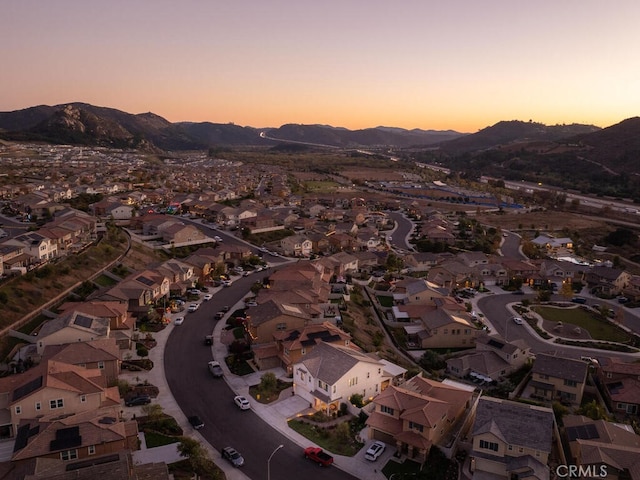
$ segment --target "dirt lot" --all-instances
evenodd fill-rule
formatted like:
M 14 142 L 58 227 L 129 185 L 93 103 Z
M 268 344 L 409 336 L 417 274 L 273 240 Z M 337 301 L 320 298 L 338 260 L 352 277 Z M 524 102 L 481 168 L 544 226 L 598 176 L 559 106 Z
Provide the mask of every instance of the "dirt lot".
M 489 225 L 498 225 L 502 228 L 512 231 L 527 230 L 537 230 L 547 232 L 561 231 L 566 228 L 569 231 L 578 231 L 595 228 L 605 229 L 607 225 L 602 221 L 597 221 L 590 218 L 566 212 L 535 212 L 519 213 L 511 211 L 504 214 L 488 213 L 482 213 L 474 217 L 481 223 Z

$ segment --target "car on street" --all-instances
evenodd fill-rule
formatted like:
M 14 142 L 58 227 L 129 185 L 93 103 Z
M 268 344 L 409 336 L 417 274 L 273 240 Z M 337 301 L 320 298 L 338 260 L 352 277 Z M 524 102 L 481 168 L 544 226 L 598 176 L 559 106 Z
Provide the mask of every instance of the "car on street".
M 209 370 L 213 377 L 218 378 L 219 378 L 223 377 L 224 373 L 221 367 L 219 362 L 214 360 L 215 361 L 212 361 L 208 362 L 208 366 Z
M 209 346 L 213 345 L 213 336 L 211 335 L 206 335 L 204 340 L 204 344 L 207 346 Z
M 213 297 L 213 295 L 209 293 L 208 293 L 204 295 L 203 299 L 204 301 L 208 301 L 212 299 Z
M 251 407 L 249 400 L 246 397 L 242 396 L 235 396 L 234 398 L 234 402 L 238 407 L 239 409 L 244 410 L 249 410 Z
M 180 316 L 181 317 L 176 317 L 174 320 L 174 325 L 182 325 L 184 321 L 184 317 Z
M 226 280 L 222 281 L 222 286 L 225 287 L 230 287 L 232 285 L 232 281 L 230 280 Z
M 135 406 L 146 405 L 152 402 L 150 396 L 146 395 L 137 395 L 139 396 L 134 396 L 129 398 L 125 400 L 125 405 L 128 406 Z
M 214 316 L 214 320 L 221 320 L 224 316 L 224 312 L 217 312 Z
M 214 235 L 214 239 L 216 242 L 220 242 L 219 243 L 223 241 L 221 237 L 216 235 L 215 237 Z
M 223 448 L 221 452 L 223 458 L 230 462 L 234 467 L 240 467 L 244 465 L 244 459 L 242 456 L 235 448 L 229 446 Z
M 189 423 L 191 424 L 194 429 L 198 430 L 204 427 L 204 423 L 200 418 L 198 415 L 193 415 L 188 418 Z
M 258 305 L 256 301 L 254 300 L 249 300 L 245 302 L 245 306 L 248 307 L 254 307 Z
M 229 312 L 230 308 L 230 307 L 226 305 L 221 308 L 222 313 L 223 312 Z
M 512 320 L 515 324 L 519 325 L 523 325 L 524 321 L 521 317 L 518 317 L 516 316 L 512 318 Z
M 311 446 L 304 449 L 304 454 L 305 458 L 313 461 L 321 466 L 327 467 L 331 465 L 334 460 L 332 456 L 327 453 L 321 448 Z
M 188 308 L 188 312 L 194 312 L 199 309 L 199 304 L 195 303 L 191 303 Z
M 379 441 L 375 441 L 367 450 L 365 454 L 365 459 L 371 461 L 375 461 L 381 456 L 387 445 Z
M 577 296 L 575 298 L 574 296 L 571 300 L 572 303 L 582 304 L 586 304 L 587 301 L 586 298 Z

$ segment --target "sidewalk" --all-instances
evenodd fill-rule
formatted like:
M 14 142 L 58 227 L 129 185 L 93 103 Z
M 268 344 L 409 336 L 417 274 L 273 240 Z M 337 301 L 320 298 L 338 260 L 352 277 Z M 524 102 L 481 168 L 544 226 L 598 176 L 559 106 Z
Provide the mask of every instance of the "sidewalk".
M 154 401 L 161 405 L 165 413 L 174 417 L 187 435 L 199 441 L 209 453 L 211 458 L 225 473 L 228 480 L 244 480 L 248 478 L 241 470 L 233 467 L 227 462 L 222 460 L 220 454 L 199 433 L 191 428 L 186 417 L 171 394 L 164 373 L 164 346 L 174 326 L 171 322 L 164 330 L 153 334 L 158 345 L 149 351 L 149 357 L 155 366 L 148 372 L 124 372 L 119 377 L 134 384 L 146 380 L 159 388 L 159 395 Z M 254 412 L 272 426 L 300 446 L 301 450 L 313 443 L 289 427 L 287 421 L 298 414 L 309 409 L 309 404 L 300 397 L 292 395 L 292 389 L 290 388 L 281 393 L 279 400 L 267 405 L 252 400 L 251 404 Z M 225 379 L 233 391 L 238 395 L 243 395 L 251 400 L 249 393 L 249 387 L 260 383 L 262 375 L 268 371 L 273 372 L 277 377 L 290 382 L 283 369 L 279 368 L 252 373 L 241 377 L 232 374 L 223 360 L 227 355 L 227 348 L 220 340 L 229 312 L 223 319 L 217 322 L 213 335 L 212 358 L 218 359 L 225 373 Z M 373 480 L 387 480 L 380 470 L 393 455 L 395 448 L 387 448 L 383 456 L 376 462 L 371 462 L 364 459 L 365 447 L 353 457 L 334 455 L 334 465 L 358 478 Z M 134 463 L 163 462 L 172 463 L 182 459 L 176 449 L 177 444 L 149 449 L 142 440 L 141 450 L 134 452 Z M 142 407 L 127 407 L 124 414 L 127 419 L 135 415 L 140 415 Z M 230 313 L 242 306 L 242 301 L 231 308 Z

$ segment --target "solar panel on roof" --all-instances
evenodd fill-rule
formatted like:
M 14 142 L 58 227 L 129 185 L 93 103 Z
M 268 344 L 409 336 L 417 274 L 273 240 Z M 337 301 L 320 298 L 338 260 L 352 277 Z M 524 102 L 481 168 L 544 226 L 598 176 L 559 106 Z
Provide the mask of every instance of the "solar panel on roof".
M 50 442 L 50 451 L 54 451 L 68 449 L 77 447 L 82 444 L 82 439 L 79 433 L 79 426 L 74 426 L 60 429 L 56 431 L 56 438 Z
M 140 276 L 136 278 L 137 281 L 146 285 L 149 286 L 153 285 L 155 282 L 147 277 L 141 276 Z
M 504 345 L 503 343 L 493 339 L 490 339 L 487 343 L 488 345 L 498 349 L 500 349 L 505 346 Z
M 43 375 L 36 378 L 14 390 L 13 393 L 12 401 L 16 401 L 22 398 L 40 388 L 43 384 Z
M 565 429 L 569 441 L 573 441 L 577 439 L 587 440 L 591 439 L 600 438 L 596 426 L 593 424 L 588 424 L 586 425 L 581 425 L 572 427 L 568 427 Z
M 92 324 L 93 320 L 92 318 L 79 314 L 78 313 L 75 317 L 73 324 L 86 328 L 90 328 Z

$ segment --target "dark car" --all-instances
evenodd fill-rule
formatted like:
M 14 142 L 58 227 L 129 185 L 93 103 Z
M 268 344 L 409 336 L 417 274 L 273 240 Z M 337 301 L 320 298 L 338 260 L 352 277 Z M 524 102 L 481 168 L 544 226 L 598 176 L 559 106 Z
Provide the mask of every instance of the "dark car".
M 211 335 L 207 335 L 206 337 L 205 335 L 204 343 L 206 346 L 210 346 L 213 345 L 213 336 Z
M 241 467 L 244 463 L 244 459 L 239 452 L 232 447 L 226 447 L 222 449 L 222 457 L 231 462 L 234 467 Z
M 139 395 L 137 396 L 131 397 L 125 400 L 125 405 L 128 406 L 135 406 L 146 405 L 152 402 L 150 396 L 146 395 Z
M 586 298 L 582 297 L 573 297 L 571 300 L 571 302 L 579 304 L 586 304 Z
M 190 424 L 191 424 L 194 429 L 198 430 L 204 427 L 204 423 L 200 418 L 199 416 L 195 415 L 188 417 L 188 419 Z

